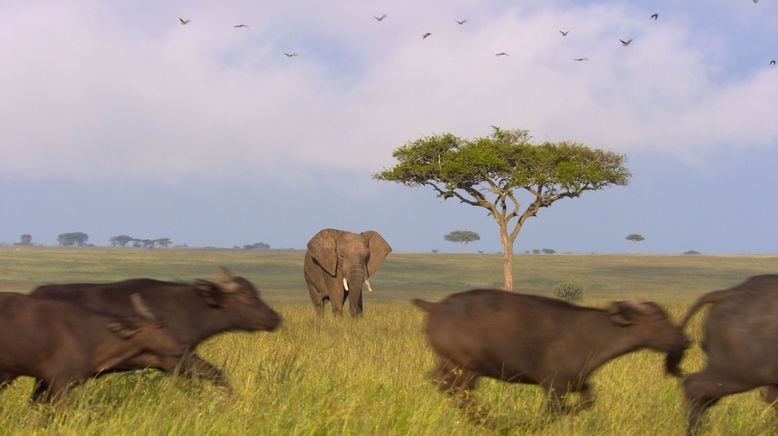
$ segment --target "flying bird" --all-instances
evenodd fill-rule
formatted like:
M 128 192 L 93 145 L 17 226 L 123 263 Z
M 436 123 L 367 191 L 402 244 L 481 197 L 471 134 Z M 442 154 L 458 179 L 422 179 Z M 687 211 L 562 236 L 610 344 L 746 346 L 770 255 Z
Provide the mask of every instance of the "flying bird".
M 651 19 L 656 20 L 658 19 L 659 15 L 658 13 L 653 13 L 650 17 Z
M 461 25 L 465 24 L 468 20 L 466 19 L 462 19 L 464 20 L 454 20 L 458 23 L 457 24 Z
M 432 35 L 431 34 L 430 32 L 427 32 L 422 35 L 422 39 L 425 39 Z
M 284 52 L 284 54 L 287 58 L 291 58 L 299 55 L 295 52 L 293 53 Z
M 626 47 L 626 46 L 630 45 L 630 43 L 634 40 L 630 39 L 626 40 L 619 39 L 622 45 Z
M 587 61 L 589 60 L 588 57 L 583 57 L 579 58 L 575 58 L 572 60 L 579 62 L 583 61 Z
M 380 22 L 387 17 L 387 14 L 383 14 L 379 17 L 374 16 L 373 18 L 379 22 Z
M 181 25 L 185 25 L 189 23 L 190 23 L 191 20 L 189 19 L 184 19 L 180 17 L 179 18 Z
M 501 53 L 498 53 L 494 56 L 508 56 L 508 53 L 504 52 L 499 52 Z
M 776 64 L 776 60 L 771 60 L 769 64 L 773 66 L 777 65 Z
M 568 35 L 569 31 L 570 30 L 566 31 L 559 30 L 560 34 L 564 37 L 566 37 Z
M 250 26 L 246 24 L 236 24 L 238 25 L 233 25 L 233 28 L 246 28 Z

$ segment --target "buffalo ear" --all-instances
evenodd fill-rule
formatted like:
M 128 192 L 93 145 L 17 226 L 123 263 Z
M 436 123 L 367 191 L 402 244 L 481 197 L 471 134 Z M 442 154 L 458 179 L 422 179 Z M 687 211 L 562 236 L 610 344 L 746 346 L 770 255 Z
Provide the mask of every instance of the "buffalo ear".
M 366 231 L 361 233 L 361 235 L 364 239 L 370 252 L 370 257 L 367 266 L 368 277 L 373 275 L 383 263 L 386 257 L 392 250 L 391 246 L 386 241 L 377 231 Z
M 198 294 L 209 307 L 221 307 L 222 303 L 222 292 L 218 285 L 204 280 L 199 280 L 194 283 Z
M 323 229 L 316 234 L 307 244 L 308 251 L 316 262 L 331 276 L 335 276 L 337 264 L 336 241 L 336 237 L 339 231 L 335 229 Z
M 108 322 L 106 326 L 111 332 L 115 334 L 122 339 L 127 340 L 131 339 L 137 333 L 137 329 L 125 322 L 117 319 Z
M 622 326 L 634 325 L 636 323 L 635 318 L 638 314 L 629 302 L 621 301 L 612 303 L 608 310 L 611 321 Z

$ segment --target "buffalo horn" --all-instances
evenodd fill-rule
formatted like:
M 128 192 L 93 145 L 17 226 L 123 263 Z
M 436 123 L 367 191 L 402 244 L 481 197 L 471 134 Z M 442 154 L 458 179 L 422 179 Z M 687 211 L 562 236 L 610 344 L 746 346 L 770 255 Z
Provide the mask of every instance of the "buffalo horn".
M 219 266 L 219 271 L 214 274 L 214 278 L 220 289 L 225 293 L 234 293 L 238 291 L 240 287 L 234 280 L 234 276 L 231 271 L 231 270 L 224 266 Z
M 132 306 L 136 313 L 137 313 L 143 317 L 152 320 L 156 320 L 155 316 L 145 303 L 139 293 L 134 293 L 130 295 L 130 301 Z

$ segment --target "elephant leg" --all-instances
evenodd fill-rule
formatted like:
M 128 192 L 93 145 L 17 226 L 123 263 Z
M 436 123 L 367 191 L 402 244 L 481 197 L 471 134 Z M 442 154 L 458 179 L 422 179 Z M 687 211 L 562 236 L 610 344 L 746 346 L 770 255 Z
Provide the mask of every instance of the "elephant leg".
M 308 288 L 310 297 L 315 309 L 317 315 L 322 316 L 324 315 L 324 309 L 325 299 L 312 283 L 307 283 Z
M 360 316 L 363 312 L 363 297 L 362 292 L 350 292 L 349 297 L 350 312 L 352 316 Z

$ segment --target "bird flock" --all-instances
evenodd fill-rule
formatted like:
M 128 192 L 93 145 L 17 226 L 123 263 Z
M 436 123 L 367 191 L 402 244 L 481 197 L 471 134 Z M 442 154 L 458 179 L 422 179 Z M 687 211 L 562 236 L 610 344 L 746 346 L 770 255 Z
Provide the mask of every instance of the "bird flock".
M 626 39 L 618 38 L 619 41 L 624 48 L 630 46 L 634 39 L 632 38 Z M 383 13 L 372 17 L 377 22 L 382 22 L 388 18 L 388 14 Z M 231 26 L 236 29 L 243 29 L 251 27 L 248 24 L 242 23 Z M 191 23 L 190 19 L 179 17 L 179 21 L 182 26 L 185 26 Z M 649 20 L 658 21 L 659 17 L 659 12 L 654 12 L 649 16 Z M 298 52 L 282 52 L 288 58 L 293 58 L 298 56 Z M 468 19 L 455 19 L 455 23 L 461 26 L 467 23 Z M 588 61 L 589 57 L 577 57 L 572 59 L 573 61 L 578 62 Z M 432 36 L 432 32 L 425 32 L 421 34 L 421 39 L 424 40 Z M 562 37 L 568 37 L 570 30 L 558 30 Z M 497 57 L 509 56 L 508 52 L 502 51 L 494 54 Z M 769 61 L 769 66 L 776 66 L 776 60 L 774 59 Z M 759 0 L 752 0 L 755 4 L 759 2 Z

